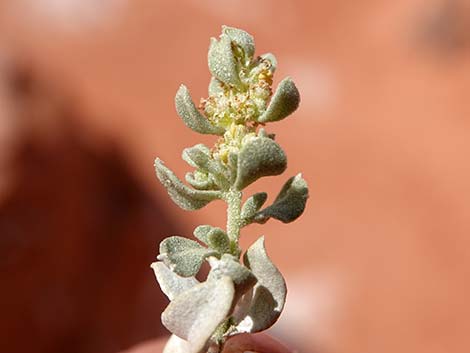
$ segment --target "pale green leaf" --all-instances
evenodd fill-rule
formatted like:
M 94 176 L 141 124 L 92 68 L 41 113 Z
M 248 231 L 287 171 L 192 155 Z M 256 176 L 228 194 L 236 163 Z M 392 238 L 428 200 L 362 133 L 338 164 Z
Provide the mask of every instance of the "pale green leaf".
M 284 279 L 279 271 L 267 256 L 264 244 L 264 237 L 260 237 L 246 252 L 244 258 L 244 263 L 254 274 L 258 281 L 254 287 L 250 297 L 241 299 L 244 301 L 248 300 L 248 307 L 247 314 L 237 326 L 236 333 L 241 333 L 246 332 L 251 333 L 263 331 L 273 325 L 277 320 L 281 313 L 285 303 L 287 291 Z
M 173 236 L 163 240 L 160 244 L 160 253 L 157 258 L 157 259 L 162 261 L 173 271 L 177 274 L 184 277 L 190 277 L 197 274 L 205 258 L 217 253 L 204 247 L 195 241 L 183 237 Z
M 267 110 L 257 119 L 261 123 L 273 122 L 281 120 L 285 118 L 291 114 L 298 108 L 300 101 L 300 95 L 298 90 L 293 81 L 288 77 L 281 81 L 274 94 L 269 104 Z
M 173 334 L 174 335 L 171 335 L 164 348 L 163 353 L 192 353 L 191 348 L 189 342 L 186 341 Z
M 236 61 L 232 49 L 232 44 L 230 38 L 227 36 L 222 35 L 219 41 L 212 37 L 208 53 L 208 63 L 209 69 L 212 75 L 224 83 L 234 86 L 238 86 L 240 83 L 240 79 L 238 74 Z
M 213 227 L 209 225 L 199 225 L 194 231 L 194 236 L 214 250 L 221 254 L 228 253 L 230 252 L 230 241 L 226 233 L 221 229 L 217 227 Z
M 178 275 L 162 262 L 158 261 L 151 264 L 151 268 L 152 268 L 154 272 L 161 289 L 166 296 L 171 300 L 183 292 L 193 287 L 199 283 L 195 277 L 183 277 Z
M 268 53 L 260 55 L 260 58 L 264 61 L 268 62 L 269 68 L 272 73 L 273 73 L 276 71 L 277 65 L 277 60 L 273 54 L 271 53 Z
M 194 131 L 203 134 L 207 134 L 222 135 L 225 131 L 223 128 L 215 126 L 204 116 L 199 112 L 194 103 L 186 86 L 181 85 L 176 94 L 175 99 L 175 104 L 178 115 L 181 117 L 186 126 L 190 128 Z
M 211 77 L 211 79 L 208 88 L 208 92 L 210 96 L 212 96 L 223 93 L 224 91 L 223 86 L 223 82 L 222 82 L 215 77 Z
M 241 212 L 241 216 L 242 224 L 246 225 L 250 223 L 252 219 L 258 211 L 263 205 L 267 199 L 268 194 L 264 192 L 260 192 L 255 194 L 248 198 L 242 207 Z
M 256 284 L 257 280 L 251 271 L 246 267 L 240 264 L 237 258 L 229 254 L 225 254 L 219 259 L 212 257 L 207 258 L 211 266 L 211 270 L 208 276 L 208 279 L 217 279 L 223 276 L 229 276 L 232 280 L 235 286 L 236 299 L 240 297 L 249 290 Z
M 211 336 L 216 329 L 226 318 L 232 306 L 235 291 L 232 280 L 226 276 L 222 276 L 221 278 L 207 281 L 203 283 L 199 284 L 177 296 L 168 306 L 162 314 L 162 323 L 171 332 L 187 342 L 190 348 L 189 353 L 197 353 L 203 349 L 207 344 Z
M 238 174 L 234 185 L 240 190 L 244 189 L 247 186 L 261 177 L 279 175 L 287 168 L 287 159 L 285 154 L 281 147 L 272 139 L 265 137 L 256 137 L 245 144 L 240 151 L 238 158 Z
M 252 59 L 255 51 L 255 45 L 253 36 L 246 32 L 240 29 L 235 28 L 226 26 L 222 26 L 222 30 L 223 34 L 227 35 L 234 44 L 242 48 L 247 59 L 250 60 Z
M 304 211 L 308 197 L 308 187 L 306 181 L 302 178 L 301 174 L 295 175 L 297 176 L 292 177 L 286 182 L 272 205 L 262 210 L 255 215 L 254 221 L 258 223 L 265 223 L 269 218 L 273 218 L 279 220 L 284 223 L 288 223 L 297 219 Z
M 196 190 L 184 185 L 181 181 L 170 169 L 165 166 L 161 160 L 158 157 L 155 161 L 156 173 L 159 180 L 167 190 L 168 194 L 177 205 L 186 210 L 196 210 L 203 207 L 212 201 L 221 198 L 221 193 L 217 191 Z

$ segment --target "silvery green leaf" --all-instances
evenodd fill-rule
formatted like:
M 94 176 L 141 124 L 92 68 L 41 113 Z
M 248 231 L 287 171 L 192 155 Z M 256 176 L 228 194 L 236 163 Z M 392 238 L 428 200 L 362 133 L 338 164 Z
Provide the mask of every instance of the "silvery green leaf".
M 188 164 L 192 166 L 210 174 L 214 179 L 218 186 L 225 189 L 229 187 L 227 171 L 221 163 L 211 158 L 211 154 L 209 148 L 202 144 L 198 144 L 194 146 L 183 150 L 182 157 Z
M 246 32 L 240 29 L 235 28 L 226 26 L 222 26 L 222 30 L 223 34 L 227 35 L 233 43 L 242 48 L 244 52 L 247 59 L 252 59 L 255 51 L 255 45 L 253 36 Z
M 197 285 L 176 297 L 168 306 L 162 314 L 162 322 L 164 326 L 174 334 L 188 342 L 190 348 L 189 353 L 198 353 L 206 346 L 207 342 L 220 323 L 223 322 L 231 309 L 234 295 L 234 286 L 232 281 L 227 275 L 215 280 L 209 280 L 203 283 Z
M 203 207 L 212 201 L 221 198 L 221 193 L 218 191 L 195 190 L 183 184 L 179 178 L 168 168 L 167 168 L 158 157 L 155 161 L 156 174 L 159 180 L 167 190 L 168 194 L 177 205 L 186 210 L 196 210 Z
M 270 218 L 274 218 L 283 222 L 284 223 L 288 223 L 293 221 L 299 217 L 303 213 L 308 197 L 308 187 L 306 181 L 302 178 L 301 173 L 293 177 L 292 177 L 286 182 L 272 205 L 262 210 L 255 215 L 254 221 L 260 223 L 265 223 Z
M 173 334 L 174 335 L 171 335 L 164 348 L 163 353 L 187 353 L 191 352 L 191 348 L 189 342 L 186 341 Z
M 213 228 L 208 234 L 208 242 L 207 244 L 210 248 L 215 250 L 222 254 L 229 253 L 230 251 L 230 241 L 227 235 L 222 229 L 218 228 Z
M 253 195 L 247 199 L 247 200 L 242 207 L 241 211 L 241 215 L 242 223 L 247 224 L 248 224 L 258 211 L 263 205 L 267 199 L 268 194 L 264 192 L 260 192 Z
M 271 53 L 267 53 L 260 56 L 261 59 L 268 62 L 270 71 L 273 73 L 276 71 L 277 65 L 277 60 L 273 54 Z
M 151 264 L 151 267 L 154 271 L 157 280 L 163 293 L 168 297 L 170 301 L 178 295 L 193 287 L 199 283 L 195 277 L 183 277 L 178 275 L 167 267 L 163 262 L 158 261 Z
M 210 84 L 209 82 L 208 92 L 210 96 L 216 95 L 224 92 L 223 85 L 223 84 L 221 81 L 214 77 L 211 77 Z
M 160 253 L 157 258 L 157 259 L 162 261 L 173 271 L 177 274 L 184 277 L 190 277 L 197 274 L 205 258 L 217 253 L 204 247 L 195 241 L 183 237 L 173 236 L 163 240 L 160 244 Z
M 211 267 L 211 270 L 208 276 L 208 280 L 217 279 L 226 276 L 231 278 L 235 286 L 235 297 L 239 298 L 256 284 L 257 280 L 251 271 L 246 267 L 240 264 L 237 258 L 229 254 L 224 254 L 220 259 L 220 260 L 214 257 L 209 257 L 208 261 Z
M 293 81 L 288 77 L 281 81 L 274 94 L 269 104 L 267 109 L 258 119 L 259 123 L 273 122 L 281 120 L 285 118 L 291 114 L 296 110 L 299 105 L 300 101 L 300 95 L 298 90 Z
M 276 142 L 269 138 L 263 137 L 256 137 L 248 142 L 242 147 L 238 157 L 238 174 L 234 185 L 240 190 L 241 190 L 259 178 L 265 176 L 272 176 L 281 174 L 287 168 L 287 159 L 285 154 L 281 147 Z
M 230 252 L 230 241 L 226 233 L 221 229 L 217 227 L 213 227 L 209 225 L 202 225 L 195 228 L 194 233 L 195 237 L 207 245 L 212 249 L 222 254 Z
M 193 233 L 196 238 L 202 242 L 206 244 L 207 244 L 208 240 L 208 234 L 211 230 L 215 228 L 215 227 L 208 225 L 201 225 L 196 227 Z
M 212 179 L 207 175 L 204 175 L 204 177 L 200 177 L 201 173 L 198 171 L 194 172 L 190 172 L 186 173 L 185 178 L 185 179 L 190 185 L 196 189 L 201 190 L 211 190 L 218 189 L 218 188 L 214 183 Z M 198 176 L 196 176 L 196 173 L 198 173 Z
M 236 86 L 240 85 L 240 80 L 237 69 L 237 65 L 232 48 L 232 44 L 230 39 L 228 36 L 222 35 L 219 41 L 212 37 L 208 53 L 208 63 L 209 69 L 212 75 L 224 83 Z
M 175 99 L 175 104 L 178 115 L 181 117 L 186 126 L 190 128 L 194 131 L 203 134 L 207 134 L 222 135 L 225 131 L 223 128 L 215 126 L 204 116 L 199 112 L 194 103 L 186 86 L 181 85 L 176 94 Z
M 260 237 L 246 252 L 244 258 L 244 263 L 252 272 L 256 277 L 258 281 L 254 287 L 247 315 L 237 326 L 236 333 L 241 333 L 246 332 L 251 333 L 263 331 L 273 325 L 277 320 L 281 313 L 285 303 L 287 291 L 284 279 L 282 275 L 267 256 L 264 244 L 264 237 Z M 242 301 L 247 299 L 243 297 Z

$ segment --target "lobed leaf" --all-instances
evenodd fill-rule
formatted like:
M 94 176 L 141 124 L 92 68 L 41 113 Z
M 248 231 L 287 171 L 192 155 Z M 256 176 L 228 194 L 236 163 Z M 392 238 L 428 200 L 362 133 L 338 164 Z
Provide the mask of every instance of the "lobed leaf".
M 177 274 L 184 277 L 190 277 L 197 274 L 205 258 L 212 255 L 216 254 L 215 252 L 204 247 L 195 241 L 183 237 L 173 236 L 163 240 L 160 244 L 160 253 L 157 258 L 157 259 L 162 261 L 173 271 Z
M 281 81 L 276 90 L 270 102 L 266 111 L 258 118 L 258 122 L 262 123 L 273 122 L 281 120 L 285 118 L 294 112 L 298 108 L 300 101 L 300 95 L 298 90 L 293 81 L 288 77 Z
M 228 276 L 222 276 L 221 278 L 207 281 L 197 285 L 176 297 L 168 306 L 162 314 L 162 324 L 175 335 L 188 342 L 188 353 L 198 353 L 206 346 L 207 342 L 220 323 L 222 323 L 228 315 L 231 308 L 235 291 L 233 282 Z M 175 347 L 182 346 L 179 342 Z
M 254 221 L 258 223 L 265 223 L 269 218 L 273 218 L 279 220 L 284 223 L 288 223 L 297 219 L 304 211 L 308 197 L 308 187 L 306 182 L 299 172 L 299 174 L 291 178 L 285 183 L 273 204 L 257 213 L 254 217 Z
M 157 177 L 166 189 L 170 197 L 177 205 L 186 210 L 196 210 L 203 207 L 212 201 L 221 198 L 221 194 L 219 191 L 197 190 L 191 188 L 183 184 L 179 178 L 168 168 L 163 163 L 158 157 L 155 161 L 155 165 Z
M 223 135 L 225 131 L 223 128 L 213 125 L 206 117 L 201 114 L 195 105 L 186 86 L 181 85 L 176 94 L 175 99 L 175 106 L 178 114 L 182 119 L 186 126 L 187 126 L 194 131 L 202 134 L 206 134 Z
M 235 187 L 240 190 L 244 189 L 244 188 L 261 177 L 278 175 L 284 172 L 287 166 L 287 158 L 283 150 L 275 141 L 270 138 L 264 137 L 256 137 L 245 144 L 241 149 L 238 158 L 238 174 L 235 183 Z
M 178 275 L 162 262 L 158 261 L 151 264 L 151 268 L 152 268 L 155 274 L 157 280 L 163 293 L 167 296 L 170 301 L 174 299 L 175 297 L 198 284 L 200 282 L 194 277 L 183 277 Z

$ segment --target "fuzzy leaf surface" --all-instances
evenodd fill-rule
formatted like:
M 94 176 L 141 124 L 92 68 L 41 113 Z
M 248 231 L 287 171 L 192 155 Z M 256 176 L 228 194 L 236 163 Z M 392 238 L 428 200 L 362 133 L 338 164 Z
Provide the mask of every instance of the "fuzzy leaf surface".
M 243 223 L 248 224 L 255 215 L 267 200 L 267 193 L 263 192 L 261 192 L 253 195 L 249 197 L 242 207 L 241 212 L 241 218 Z
M 300 94 L 292 79 L 288 77 L 281 81 L 276 90 L 269 104 L 267 109 L 257 120 L 262 123 L 279 121 L 285 118 L 294 112 L 298 108 L 300 101 Z
M 234 286 L 232 281 L 228 276 L 224 276 L 219 279 L 207 281 L 197 285 L 176 297 L 168 306 L 162 314 L 162 322 L 165 327 L 178 337 L 188 342 L 190 348 L 189 353 L 197 353 L 205 347 L 208 340 L 216 329 L 225 319 L 231 309 L 234 295 Z
M 204 260 L 207 256 L 214 255 L 214 252 L 204 247 L 195 241 L 183 237 L 173 236 L 163 240 L 160 244 L 160 255 L 156 258 L 162 261 L 173 271 L 177 274 L 184 277 L 190 277 L 197 274 Z
M 292 177 L 286 182 L 272 205 L 262 210 L 255 215 L 254 221 L 260 223 L 265 223 L 269 218 L 273 218 L 279 220 L 284 223 L 288 223 L 297 219 L 304 211 L 308 197 L 308 187 L 306 181 L 302 178 L 301 174 L 295 175 L 297 176 Z
M 238 298 L 250 289 L 256 284 L 257 280 L 253 273 L 246 267 L 240 264 L 237 258 L 228 254 L 224 254 L 219 260 L 214 257 L 208 259 L 211 266 L 211 270 L 208 277 L 210 279 L 217 279 L 226 276 L 231 278 L 235 286 L 236 297 Z
M 238 324 L 236 333 L 241 333 L 246 332 L 251 333 L 263 331 L 273 325 L 277 320 L 281 313 L 285 303 L 287 291 L 284 279 L 278 269 L 276 268 L 267 255 L 264 244 L 264 237 L 260 237 L 247 251 L 244 257 L 244 263 L 252 272 L 256 277 L 258 281 L 254 287 L 250 298 L 241 298 L 248 303 L 244 305 L 249 307 L 246 317 Z
M 194 231 L 194 236 L 201 241 L 207 245 L 212 249 L 215 250 L 221 254 L 228 253 L 230 250 L 230 241 L 225 231 L 217 227 L 213 227 L 209 225 L 199 225 Z
M 189 353 L 191 352 L 190 343 L 186 341 L 173 334 L 172 334 L 166 344 L 164 348 L 163 353 Z
M 161 160 L 157 158 L 155 161 L 155 165 L 157 177 L 166 189 L 170 197 L 177 205 L 186 210 L 196 210 L 203 207 L 213 200 L 220 199 L 221 195 L 219 191 L 196 190 L 189 187 L 182 183 L 182 182 L 170 169 L 165 166 Z
M 212 75 L 224 83 L 236 86 L 240 84 L 240 79 L 238 75 L 237 66 L 233 51 L 232 50 L 232 44 L 230 38 L 226 35 L 222 35 L 220 39 L 211 38 L 208 54 L 208 63 L 209 69 Z
M 180 294 L 193 287 L 199 283 L 197 279 L 193 277 L 183 277 L 178 275 L 173 271 L 168 268 L 163 262 L 158 261 L 151 264 L 151 268 L 152 268 L 155 274 L 157 280 L 163 293 L 167 296 L 170 301 Z
M 267 137 L 256 137 L 245 144 L 240 151 L 238 158 L 238 174 L 235 183 L 237 189 L 242 190 L 250 184 L 260 178 L 266 176 L 272 176 L 282 174 L 287 166 L 287 158 L 281 147 L 273 140 Z
M 255 45 L 253 36 L 246 32 L 240 29 L 235 28 L 226 26 L 222 26 L 222 30 L 223 34 L 227 35 L 233 43 L 234 42 L 238 46 L 242 48 L 244 52 L 247 59 L 252 59 L 255 51 Z
M 178 114 L 182 119 L 186 126 L 187 126 L 194 131 L 202 134 L 206 134 L 223 135 L 225 130 L 223 128 L 212 125 L 210 121 L 206 117 L 201 114 L 195 105 L 186 86 L 181 85 L 176 94 L 175 99 L 175 104 L 176 110 Z

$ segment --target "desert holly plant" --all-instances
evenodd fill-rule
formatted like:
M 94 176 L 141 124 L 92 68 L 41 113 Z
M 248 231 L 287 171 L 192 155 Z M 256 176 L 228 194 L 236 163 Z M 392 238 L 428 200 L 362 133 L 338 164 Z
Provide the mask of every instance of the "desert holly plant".
M 284 172 L 287 166 L 286 154 L 271 134 L 264 129 L 266 124 L 284 119 L 296 110 L 300 101 L 299 91 L 289 77 L 282 80 L 273 93 L 271 89 L 277 62 L 271 53 L 255 56 L 254 38 L 244 30 L 223 26 L 219 39 L 211 38 L 208 54 L 208 66 L 212 76 L 209 86 L 209 95 L 197 108 L 186 86 L 181 85 L 175 96 L 176 111 L 186 126 L 198 133 L 218 136 L 212 148 L 200 144 L 184 149 L 181 157 L 194 169 L 186 174 L 184 184 L 158 157 L 155 162 L 156 174 L 173 201 L 184 210 L 197 210 L 216 200 L 223 200 L 227 205 L 227 225 L 225 230 L 211 225 L 200 225 L 193 231 L 197 241 L 178 236 L 172 236 L 163 240 L 160 245 L 158 259 L 152 266 L 161 288 L 170 301 L 162 316 L 162 323 L 172 334 L 164 353 L 181 353 L 220 352 L 228 337 L 242 333 L 256 333 L 267 329 L 275 323 L 283 309 L 286 297 L 286 286 L 282 275 L 267 256 L 263 236 L 254 242 L 243 255 L 239 245 L 241 229 L 253 223 L 265 223 L 271 218 L 286 223 L 294 221 L 303 213 L 308 196 L 307 184 L 300 173 L 288 179 L 271 205 L 263 208 L 268 194 L 260 191 L 243 200 L 243 190 L 261 177 L 275 176 Z M 205 281 L 200 283 L 195 277 L 205 260 L 210 264 L 210 270 Z

